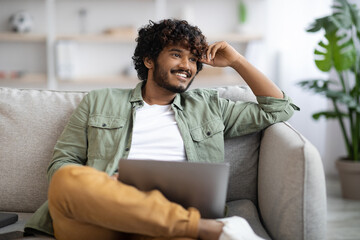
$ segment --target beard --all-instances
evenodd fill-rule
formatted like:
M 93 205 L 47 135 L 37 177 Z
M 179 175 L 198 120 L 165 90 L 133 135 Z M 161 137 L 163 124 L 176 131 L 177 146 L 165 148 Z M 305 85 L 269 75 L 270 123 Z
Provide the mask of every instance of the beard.
M 155 62 L 154 67 L 153 79 L 158 85 L 159 86 L 165 89 L 174 93 L 182 93 L 186 91 L 189 88 L 193 81 L 195 77 L 195 76 L 191 79 L 187 86 L 186 86 L 171 84 L 169 80 L 168 72 L 164 71 L 159 65 L 157 62 Z M 178 70 L 172 70 L 169 72 L 174 73 L 178 72 L 176 71 Z

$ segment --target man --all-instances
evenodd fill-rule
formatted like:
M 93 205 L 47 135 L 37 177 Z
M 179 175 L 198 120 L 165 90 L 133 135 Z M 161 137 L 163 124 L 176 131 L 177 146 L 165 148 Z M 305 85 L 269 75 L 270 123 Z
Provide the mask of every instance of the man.
M 131 90 L 119 89 L 106 89 L 93 91 L 86 95 L 73 114 L 55 146 L 53 159 L 48 168 L 49 186 L 48 204 L 44 204 L 27 224 L 25 229 L 35 229 L 54 235 L 58 239 L 168 239 L 172 238 L 203 239 L 219 239 L 223 234 L 228 221 L 218 221 L 210 219 L 202 219 L 198 210 L 193 208 L 185 209 L 179 205 L 168 201 L 159 191 L 143 192 L 115 180 L 119 158 L 135 159 L 139 158 L 180 161 L 224 161 L 224 137 L 235 137 L 262 129 L 273 123 L 289 119 L 296 107 L 278 88 L 226 42 L 218 42 L 209 46 L 200 30 L 184 21 L 174 20 L 164 20 L 158 23 L 152 22 L 140 30 L 133 59 L 141 83 Z M 202 67 L 202 63 L 217 67 L 232 67 L 241 75 L 257 97 L 259 104 L 234 102 L 219 98 L 217 92 L 210 90 L 198 90 L 186 91 Z M 208 128 L 202 138 L 198 138 L 196 130 L 202 127 Z

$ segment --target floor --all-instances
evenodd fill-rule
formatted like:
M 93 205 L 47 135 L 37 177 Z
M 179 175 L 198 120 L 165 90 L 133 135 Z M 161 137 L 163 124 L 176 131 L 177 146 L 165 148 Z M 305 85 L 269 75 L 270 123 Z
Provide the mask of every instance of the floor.
M 360 201 L 346 200 L 341 197 L 341 190 L 339 180 L 335 177 L 327 177 L 326 181 L 327 183 L 327 189 L 328 217 L 328 229 L 327 234 L 328 240 L 360 240 Z M 360 188 L 360 182 L 359 185 Z

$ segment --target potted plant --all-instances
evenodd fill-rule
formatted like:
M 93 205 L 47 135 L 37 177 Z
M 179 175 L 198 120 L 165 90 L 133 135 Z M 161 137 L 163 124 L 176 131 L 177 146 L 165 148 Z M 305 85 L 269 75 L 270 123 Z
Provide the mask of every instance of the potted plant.
M 249 27 L 247 22 L 248 16 L 248 12 L 247 7 L 244 1 L 242 0 L 240 0 L 238 3 L 237 12 L 238 20 L 237 31 L 240 33 L 245 33 L 249 31 Z
M 346 157 L 342 158 L 335 163 L 338 169 L 344 198 L 360 199 L 360 91 L 360 10 L 355 4 L 351 4 L 346 0 L 335 0 L 334 2 L 332 14 L 315 20 L 308 28 L 306 32 L 316 32 L 322 30 L 324 31 L 324 37 L 318 44 L 314 52 L 315 58 L 315 63 L 318 69 L 325 72 L 331 72 L 332 79 L 316 79 L 299 82 L 300 86 L 317 94 L 323 95 L 330 100 L 333 106 L 333 110 L 322 111 L 313 114 L 314 120 L 323 117 L 330 119 L 337 119 L 340 125 L 343 138 L 347 153 Z

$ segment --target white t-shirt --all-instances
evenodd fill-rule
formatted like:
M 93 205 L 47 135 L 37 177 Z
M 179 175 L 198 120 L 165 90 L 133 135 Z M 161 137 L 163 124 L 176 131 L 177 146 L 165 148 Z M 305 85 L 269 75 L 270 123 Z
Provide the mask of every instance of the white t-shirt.
M 149 105 L 144 101 L 144 106 L 136 110 L 136 117 L 134 123 L 131 147 L 129 154 L 128 159 L 161 160 L 170 161 L 186 161 L 186 155 L 183 140 L 176 121 L 174 112 L 170 105 Z

